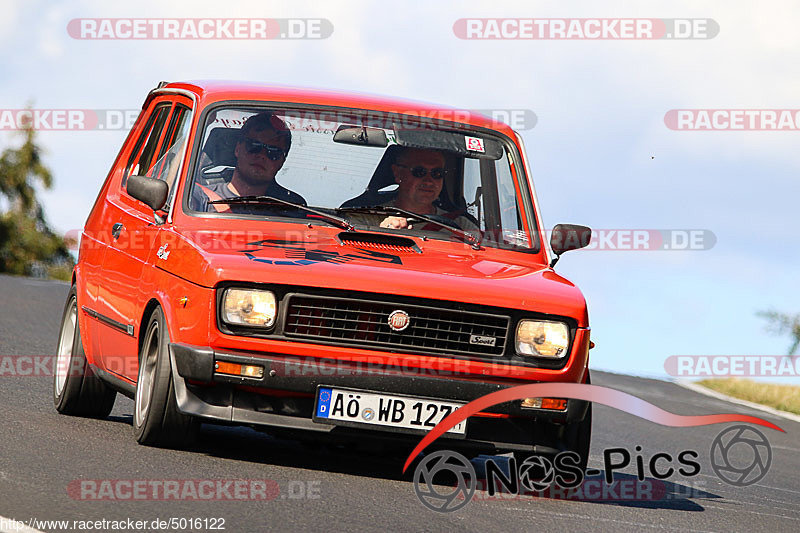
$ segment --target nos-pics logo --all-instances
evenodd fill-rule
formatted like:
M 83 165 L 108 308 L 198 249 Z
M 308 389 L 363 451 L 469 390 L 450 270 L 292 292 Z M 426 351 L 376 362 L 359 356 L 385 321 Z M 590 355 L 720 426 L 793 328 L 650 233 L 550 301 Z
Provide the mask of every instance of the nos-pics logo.
M 537 455 L 528 457 L 519 464 L 513 457 L 509 459 L 507 468 L 490 457 L 485 462 L 485 472 L 481 472 L 480 478 L 485 479 L 488 495 L 493 496 L 499 491 L 514 495 L 546 491 L 554 484 L 563 489 L 575 489 L 582 485 L 585 475 L 580 466 L 580 457 L 575 451 L 560 452 L 554 459 Z M 439 512 L 451 512 L 460 509 L 472 500 L 479 485 L 479 476 L 472 462 L 457 452 L 441 450 L 424 457 L 414 470 L 414 488 L 418 498 L 429 509 Z M 745 425 L 736 425 L 723 430 L 713 440 L 709 453 L 712 469 L 722 481 L 734 486 L 742 487 L 751 485 L 766 477 L 772 462 L 772 449 L 764 433 Z M 647 463 L 650 475 L 659 481 L 669 478 L 677 471 L 671 466 L 672 456 L 663 452 L 652 454 L 648 463 L 641 455 L 636 458 L 638 480 L 645 481 Z M 613 483 L 615 471 L 631 465 L 631 454 L 625 448 L 612 448 L 603 451 L 606 483 Z M 679 453 L 679 462 L 692 470 L 678 469 L 683 476 L 692 477 L 700 474 L 701 464 L 687 457 L 696 459 L 699 455 L 696 451 L 688 450 Z M 621 462 L 611 461 L 615 453 L 621 455 Z M 600 470 L 590 469 L 589 475 L 599 474 Z
M 463 507 L 471 501 L 478 487 L 478 478 L 474 465 L 465 457 L 459 453 L 447 450 L 441 450 L 426 456 L 417 466 L 414 472 L 414 487 L 418 498 L 429 509 L 439 512 L 453 512 Z M 553 460 L 544 456 L 531 456 L 519 464 L 513 457 L 508 460 L 508 470 L 491 458 L 485 461 L 485 474 L 488 495 L 493 496 L 500 488 L 504 492 L 518 495 L 522 492 L 536 492 L 546 490 L 554 483 L 561 488 L 570 489 L 580 486 L 584 478 L 584 473 L 580 466 L 580 456 L 576 452 L 568 451 L 557 454 Z

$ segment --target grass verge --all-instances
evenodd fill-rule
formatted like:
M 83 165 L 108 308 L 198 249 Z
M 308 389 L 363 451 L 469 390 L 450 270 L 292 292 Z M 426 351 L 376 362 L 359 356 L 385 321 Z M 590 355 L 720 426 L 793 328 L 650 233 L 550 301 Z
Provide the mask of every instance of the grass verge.
M 697 381 L 698 384 L 718 392 L 740 399 L 760 404 L 791 413 L 800 414 L 800 386 L 756 382 L 751 380 L 736 378 L 726 378 L 724 379 L 712 379 Z

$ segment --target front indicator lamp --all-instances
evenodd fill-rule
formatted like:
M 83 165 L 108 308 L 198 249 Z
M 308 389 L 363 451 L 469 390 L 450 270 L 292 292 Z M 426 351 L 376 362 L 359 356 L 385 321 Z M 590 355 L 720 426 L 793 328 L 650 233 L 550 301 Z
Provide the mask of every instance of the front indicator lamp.
M 250 365 L 233 363 L 222 361 L 217 361 L 215 364 L 215 373 L 220 374 L 235 376 L 255 378 L 262 378 L 264 374 L 264 367 L 256 365 Z
M 564 411 L 567 407 L 567 399 L 551 398 L 541 398 L 537 397 L 535 398 L 527 398 L 523 399 L 520 406 L 523 408 L 529 408 Z

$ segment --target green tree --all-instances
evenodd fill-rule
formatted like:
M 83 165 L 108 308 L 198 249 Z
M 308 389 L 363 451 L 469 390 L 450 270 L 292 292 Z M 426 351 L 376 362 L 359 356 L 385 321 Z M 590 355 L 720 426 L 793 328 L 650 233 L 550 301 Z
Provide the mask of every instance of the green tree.
M 758 312 L 757 314 L 769 321 L 769 329 L 773 332 L 780 335 L 789 334 L 792 338 L 792 343 L 788 351 L 788 355 L 794 355 L 800 345 L 800 314 L 792 315 L 771 310 Z
M 11 203 L 11 209 L 29 214 L 35 214 L 38 204 L 36 197 L 35 182 L 38 181 L 46 189 L 52 188 L 52 174 L 45 166 L 41 159 L 42 150 L 35 142 L 35 130 L 31 128 L 23 129 L 24 140 L 23 145 L 16 149 L 5 149 L 0 157 L 0 191 Z
M 69 277 L 74 263 L 63 238 L 51 230 L 46 221 L 43 209 L 36 196 L 36 184 L 46 189 L 52 188 L 52 174 L 42 161 L 42 150 L 36 143 L 36 131 L 30 127 L 22 130 L 23 142 L 19 148 L 6 148 L 0 156 L 0 195 L 7 200 L 8 210 L 0 215 L 0 271 L 21 275 L 43 273 L 64 279 Z

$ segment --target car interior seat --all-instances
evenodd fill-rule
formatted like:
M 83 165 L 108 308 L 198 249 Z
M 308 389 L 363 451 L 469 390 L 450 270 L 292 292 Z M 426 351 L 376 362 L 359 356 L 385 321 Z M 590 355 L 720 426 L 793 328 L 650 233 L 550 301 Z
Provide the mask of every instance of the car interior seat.
M 369 182 L 366 190 L 358 196 L 344 202 L 340 207 L 364 207 L 382 205 L 391 202 L 397 195 L 396 187 L 391 190 L 381 191 L 395 183 L 394 176 L 391 167 L 395 159 L 396 154 L 404 148 L 397 145 L 391 145 L 385 151 Z
M 390 190 L 382 190 L 396 183 L 391 167 L 394 162 L 399 151 L 407 149 L 398 145 L 391 145 L 386 150 L 381 160 L 375 170 L 366 190 L 358 196 L 344 202 L 340 207 L 368 207 L 387 204 L 393 200 L 397 194 L 396 187 Z M 439 198 L 433 203 L 447 212 L 458 212 L 478 223 L 467 211 L 467 206 L 463 194 L 463 171 L 464 165 L 463 158 L 457 155 L 444 152 L 445 160 L 445 166 L 449 172 L 445 180 Z
M 227 128 L 219 127 L 211 130 L 201 152 L 200 161 L 201 172 L 198 178 L 202 185 L 207 185 L 227 181 L 229 172 L 224 171 L 236 165 L 236 159 L 234 153 L 235 147 L 240 137 L 240 128 Z

